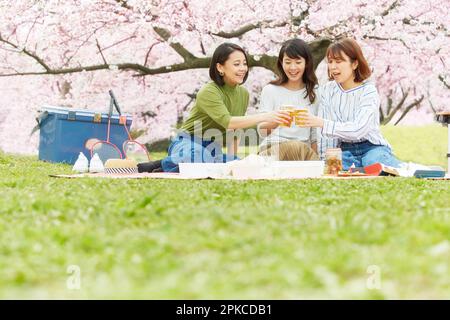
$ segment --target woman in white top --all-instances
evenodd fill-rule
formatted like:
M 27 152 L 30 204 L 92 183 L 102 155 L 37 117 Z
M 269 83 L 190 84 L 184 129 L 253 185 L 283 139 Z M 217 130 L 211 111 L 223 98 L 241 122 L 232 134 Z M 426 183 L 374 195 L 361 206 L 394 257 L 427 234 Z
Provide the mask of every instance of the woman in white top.
M 260 110 L 263 112 L 271 112 L 279 109 L 285 105 L 289 105 L 299 108 L 306 108 L 312 114 L 317 115 L 318 101 L 316 90 L 318 81 L 314 71 L 312 55 L 308 46 L 302 39 L 292 39 L 283 43 L 279 53 L 277 64 L 278 74 L 278 78 L 263 88 L 261 98 Z M 263 122 L 258 125 L 258 132 L 263 139 L 259 146 L 259 151 L 260 155 L 270 155 L 274 154 L 278 155 L 279 160 L 318 160 L 317 147 L 316 129 L 313 128 L 299 127 L 292 121 L 291 127 L 283 127 L 278 124 Z
M 377 163 L 400 168 L 401 163 L 392 153 L 391 147 L 380 132 L 379 113 L 380 99 L 375 85 L 367 79 L 371 76 L 371 71 L 359 45 L 352 39 L 346 38 L 330 45 L 326 53 L 329 77 L 331 81 L 320 88 L 319 117 L 309 115 L 303 119 L 305 127 L 319 128 L 319 153 L 322 159 L 327 148 L 341 147 L 342 151 L 343 169 L 348 170 L 353 164 L 357 167 L 363 167 Z

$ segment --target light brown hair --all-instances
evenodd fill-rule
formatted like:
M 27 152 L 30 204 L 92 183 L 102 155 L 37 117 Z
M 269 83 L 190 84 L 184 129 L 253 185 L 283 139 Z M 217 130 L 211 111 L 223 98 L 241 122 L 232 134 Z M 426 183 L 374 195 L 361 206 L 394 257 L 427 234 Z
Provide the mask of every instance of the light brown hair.
M 370 77 L 371 73 L 368 63 L 363 54 L 361 48 L 356 41 L 350 38 L 345 38 L 331 44 L 327 49 L 326 54 L 327 60 L 332 59 L 337 59 L 344 60 L 342 52 L 350 58 L 350 62 L 358 61 L 358 67 L 354 70 L 355 78 L 355 82 L 361 82 L 365 80 Z M 328 75 L 330 80 L 334 80 L 330 73 Z

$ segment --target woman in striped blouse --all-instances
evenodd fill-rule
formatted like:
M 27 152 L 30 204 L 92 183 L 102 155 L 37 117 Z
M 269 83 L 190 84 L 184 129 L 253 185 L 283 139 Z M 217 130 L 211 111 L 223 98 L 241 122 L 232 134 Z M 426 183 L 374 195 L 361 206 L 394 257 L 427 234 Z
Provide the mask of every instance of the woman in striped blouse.
M 326 55 L 328 66 L 328 73 L 330 81 L 319 89 L 320 101 L 318 116 L 308 114 L 303 121 L 305 127 L 318 127 L 318 150 L 322 160 L 327 148 L 341 147 L 342 151 L 343 169 L 348 170 L 353 164 L 357 167 L 364 167 L 378 162 L 393 167 L 399 167 L 401 163 L 392 153 L 391 147 L 380 132 L 379 115 L 380 100 L 375 84 L 367 80 L 371 74 L 368 64 L 359 45 L 352 39 L 346 38 L 331 44 L 327 50 Z

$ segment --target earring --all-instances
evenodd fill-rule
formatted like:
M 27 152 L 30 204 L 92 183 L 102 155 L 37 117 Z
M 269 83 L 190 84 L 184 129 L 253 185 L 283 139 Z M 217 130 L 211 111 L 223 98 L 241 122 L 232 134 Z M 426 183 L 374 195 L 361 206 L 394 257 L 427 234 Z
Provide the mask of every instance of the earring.
M 224 76 L 224 72 L 219 72 L 219 74 L 220 76 Z

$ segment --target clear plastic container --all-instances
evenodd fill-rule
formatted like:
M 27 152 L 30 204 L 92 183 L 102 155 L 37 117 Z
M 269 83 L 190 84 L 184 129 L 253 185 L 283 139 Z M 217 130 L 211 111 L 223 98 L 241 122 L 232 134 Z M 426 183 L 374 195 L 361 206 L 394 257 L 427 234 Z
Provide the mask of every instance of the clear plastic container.
M 329 148 L 326 150 L 325 157 L 325 174 L 332 175 L 337 175 L 343 169 L 342 164 L 342 150 L 339 148 Z

